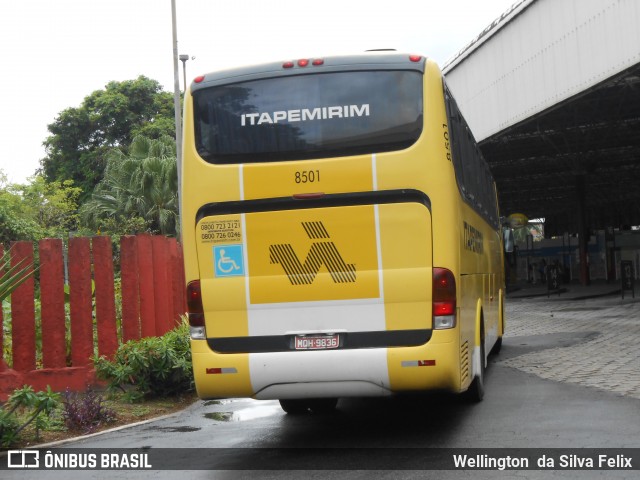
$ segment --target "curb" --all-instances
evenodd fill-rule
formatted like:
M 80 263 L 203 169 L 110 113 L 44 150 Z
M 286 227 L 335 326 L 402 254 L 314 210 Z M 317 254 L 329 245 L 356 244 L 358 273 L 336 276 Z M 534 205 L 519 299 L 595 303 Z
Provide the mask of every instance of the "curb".
M 181 414 L 197 402 L 185 407 L 185 409 L 164 415 L 112 428 L 93 433 L 42 444 L 30 446 L 17 447 L 15 448 L 23 450 L 28 449 L 41 449 L 45 448 L 56 447 L 70 443 L 76 442 L 95 437 L 105 434 L 120 431 L 129 428 L 147 424 L 153 422 L 170 418 Z M 6 456 L 6 451 L 0 453 L 0 457 Z

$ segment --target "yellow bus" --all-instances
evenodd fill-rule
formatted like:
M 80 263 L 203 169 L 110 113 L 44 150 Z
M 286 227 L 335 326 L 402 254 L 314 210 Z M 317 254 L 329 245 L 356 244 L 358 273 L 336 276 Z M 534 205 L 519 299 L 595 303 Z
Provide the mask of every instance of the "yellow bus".
M 489 351 L 499 349 L 504 329 L 503 243 L 493 178 L 435 62 L 422 56 L 378 51 L 355 56 L 302 59 L 210 73 L 195 79 L 185 97 L 181 196 L 182 228 L 195 383 L 200 398 L 249 397 L 279 400 L 286 413 L 334 409 L 338 398 L 377 396 L 437 389 L 463 393 L 475 400 L 482 400 L 484 371 Z

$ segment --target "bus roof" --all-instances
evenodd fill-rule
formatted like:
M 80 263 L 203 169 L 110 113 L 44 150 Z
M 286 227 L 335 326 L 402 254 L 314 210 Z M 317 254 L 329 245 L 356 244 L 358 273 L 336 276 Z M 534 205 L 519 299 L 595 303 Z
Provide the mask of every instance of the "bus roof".
M 424 72 L 426 60 L 425 56 L 389 51 L 370 51 L 362 54 L 354 55 L 319 57 L 313 57 L 247 66 L 211 72 L 198 77 L 199 81 L 194 80 L 191 85 L 191 92 L 210 86 L 268 78 L 279 76 L 286 76 L 349 70 L 355 71 L 360 70 L 413 70 Z

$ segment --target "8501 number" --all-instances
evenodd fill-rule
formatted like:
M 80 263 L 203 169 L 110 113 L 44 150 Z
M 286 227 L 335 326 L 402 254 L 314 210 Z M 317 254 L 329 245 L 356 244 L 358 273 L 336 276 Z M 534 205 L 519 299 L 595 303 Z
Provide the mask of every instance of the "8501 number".
M 310 170 L 308 171 L 296 171 L 295 173 L 294 180 L 296 184 L 301 184 L 320 182 L 320 174 L 319 170 Z

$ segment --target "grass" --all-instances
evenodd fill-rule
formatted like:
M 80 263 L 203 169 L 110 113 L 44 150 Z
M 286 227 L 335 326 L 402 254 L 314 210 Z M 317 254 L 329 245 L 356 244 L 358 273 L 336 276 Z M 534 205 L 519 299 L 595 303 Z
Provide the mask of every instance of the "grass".
M 104 424 L 94 430 L 93 433 L 133 424 L 145 420 L 151 419 L 180 411 L 192 404 L 198 399 L 194 391 L 178 397 L 158 398 L 145 400 L 137 403 L 132 403 L 125 401 L 122 394 L 110 395 L 104 395 L 103 405 L 115 412 L 116 416 L 114 421 Z M 18 440 L 11 448 L 18 448 L 31 447 L 74 438 L 85 434 L 86 432 L 70 430 L 65 427 L 62 417 L 62 406 L 60 406 L 47 421 L 44 429 L 40 430 L 38 436 L 34 427 L 30 426 L 21 433 Z

